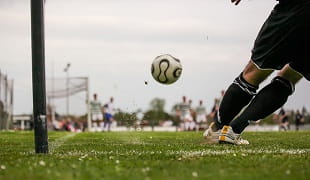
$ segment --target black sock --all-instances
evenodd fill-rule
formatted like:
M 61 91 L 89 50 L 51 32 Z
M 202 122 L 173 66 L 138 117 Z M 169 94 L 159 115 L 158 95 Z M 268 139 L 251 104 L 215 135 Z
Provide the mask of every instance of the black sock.
M 220 128 L 221 128 L 225 125 L 229 125 L 229 124 L 240 111 L 245 106 L 250 102 L 252 98 L 255 94 L 258 87 L 250 84 L 244 80 L 241 73 L 239 77 L 236 78 L 226 91 L 219 108 L 219 116 L 218 120 L 215 124 Z
M 266 86 L 261 90 L 259 92 L 251 102 L 247 108 L 241 113 L 241 115 L 231 122 L 230 125 L 235 133 L 239 134 L 248 126 L 250 121 L 256 121 L 264 118 L 272 113 L 284 105 L 287 100 L 288 96 L 292 94 L 294 90 L 294 87 L 289 81 L 278 76 L 278 77 L 274 78 L 272 82 Z

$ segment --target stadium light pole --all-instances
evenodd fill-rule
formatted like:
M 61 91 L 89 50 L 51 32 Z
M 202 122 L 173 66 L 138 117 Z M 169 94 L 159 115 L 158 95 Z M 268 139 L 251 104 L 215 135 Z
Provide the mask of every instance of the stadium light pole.
M 70 63 L 67 63 L 66 67 L 64 68 L 64 72 L 66 72 L 66 113 L 68 117 L 69 115 L 69 69 L 71 65 Z
M 44 0 L 31 0 L 31 31 L 32 53 L 32 73 L 33 95 L 33 112 L 34 124 L 35 146 L 35 153 L 48 153 L 47 123 L 46 118 L 46 96 L 45 73 L 45 49 L 44 44 L 45 46 L 44 39 Z

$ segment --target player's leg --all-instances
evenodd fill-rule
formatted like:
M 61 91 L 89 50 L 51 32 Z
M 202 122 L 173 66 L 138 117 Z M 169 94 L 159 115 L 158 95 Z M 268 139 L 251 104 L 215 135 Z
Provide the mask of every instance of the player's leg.
M 226 91 L 219 108 L 219 117 L 217 123 L 216 121 L 217 128 L 221 128 L 225 125 L 229 125 L 229 124 L 242 109 L 245 106 L 251 101 L 257 90 L 260 83 L 266 79 L 274 70 L 265 70 L 259 69 L 251 60 L 243 71 L 234 81 L 229 87 Z
M 108 120 L 108 132 L 112 131 L 111 130 L 111 125 L 113 121 L 113 117 L 111 113 L 110 116 Z
M 210 124 L 209 128 L 204 132 L 205 139 L 209 143 L 216 143 L 219 141 L 220 131 L 223 126 L 227 126 L 243 108 L 245 106 L 250 102 L 255 94 L 259 84 L 267 78 L 274 70 L 265 70 L 259 69 L 251 60 L 243 71 L 234 81 L 229 87 L 226 91 L 219 108 L 219 117 L 215 119 L 215 122 Z
M 230 124 L 230 125 L 235 133 L 239 134 L 249 125 L 249 121 L 256 121 L 264 118 L 272 113 L 284 105 L 288 98 L 294 91 L 294 86 L 302 77 L 302 75 L 295 71 L 287 64 L 279 73 L 277 77 L 276 77 L 266 86 L 261 90 L 259 92 L 251 102 L 247 108 L 233 121 Z
M 97 131 L 98 124 L 97 120 L 98 121 L 97 115 L 94 113 L 93 112 L 91 118 L 92 116 L 92 127 L 90 127 L 90 130 L 93 131 Z
M 97 119 L 98 124 L 97 127 L 97 131 L 99 132 L 103 131 L 103 114 L 102 113 L 98 113 L 97 116 L 98 121 Z
M 257 60 L 255 62 L 261 66 L 265 67 L 274 68 L 283 67 L 280 71 L 277 77 L 274 78 L 271 83 L 264 87 L 255 97 L 241 115 L 231 122 L 231 125 L 234 132 L 241 133 L 249 123 L 248 121 L 255 121 L 263 118 L 272 113 L 279 108 L 284 105 L 288 98 L 294 91 L 294 86 L 303 76 L 310 81 L 309 46 L 308 44 L 310 39 L 309 33 L 310 27 L 310 2 L 308 1 L 291 1 L 293 2 L 277 5 L 264 25 L 256 40 L 252 53 L 252 58 Z M 281 43 L 277 40 L 282 39 Z M 268 50 L 273 49 L 273 51 Z
M 304 66 L 302 65 L 309 61 L 304 61 L 308 54 L 309 51 L 304 51 L 308 45 L 304 43 L 306 38 L 309 38 L 308 27 L 302 27 L 309 24 L 309 12 L 310 5 L 309 1 L 294 1 L 286 3 L 280 1 L 276 6 L 264 24 L 256 38 L 251 58 L 254 60 L 255 64 L 262 68 L 282 69 L 279 75 L 275 78 L 252 99 L 251 94 L 255 94 L 256 89 L 261 79 L 255 79 L 255 77 L 261 77 L 264 78 L 263 76 L 257 76 L 254 70 L 254 80 L 250 76 L 243 76 L 244 80 L 240 78 L 241 82 L 243 80 L 248 83 L 241 84 L 247 87 L 240 86 L 236 91 L 237 96 L 242 94 L 240 89 L 250 90 L 247 96 L 244 92 L 242 97 L 240 96 L 241 102 L 236 102 L 237 106 L 235 108 L 233 103 L 227 103 L 228 106 L 220 108 L 220 120 L 224 122 L 218 122 L 222 125 L 225 124 L 239 112 L 236 111 L 241 109 L 240 107 L 251 101 L 251 102 L 241 114 L 241 115 L 231 122 L 229 126 L 225 125 L 222 129 L 219 139 L 221 141 L 227 142 L 225 138 L 230 139 L 230 135 L 235 137 L 232 143 L 237 144 L 243 144 L 243 141 L 241 141 L 240 134 L 248 124 L 248 120 L 258 120 L 273 112 L 284 104 L 289 96 L 294 90 L 293 86 L 302 76 L 288 66 L 282 67 L 288 63 L 294 62 L 295 66 L 294 68 L 305 75 L 308 74 L 310 80 L 309 66 Z M 235 97 L 231 97 L 232 100 L 240 101 Z M 231 107 L 233 111 L 231 113 L 227 113 Z M 255 86 L 252 88 L 248 85 Z M 223 101 L 223 106 L 226 104 Z M 221 114 L 221 109 L 223 110 Z

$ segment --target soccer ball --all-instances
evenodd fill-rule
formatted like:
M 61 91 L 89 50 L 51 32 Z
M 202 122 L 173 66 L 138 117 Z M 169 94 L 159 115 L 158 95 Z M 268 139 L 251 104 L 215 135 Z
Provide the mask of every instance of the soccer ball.
M 182 71 L 182 66 L 179 59 L 176 58 L 168 54 L 164 54 L 164 55 L 157 56 L 154 60 L 152 64 L 151 71 L 153 78 L 160 83 L 165 84 L 171 84 L 177 81 L 181 75 Z

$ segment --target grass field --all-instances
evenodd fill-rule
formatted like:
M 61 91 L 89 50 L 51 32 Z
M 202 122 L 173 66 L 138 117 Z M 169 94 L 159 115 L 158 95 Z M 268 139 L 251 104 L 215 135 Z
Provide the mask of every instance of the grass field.
M 189 132 L 174 133 L 170 132 L 161 133 L 155 132 L 128 132 L 96 133 L 81 133 L 49 132 L 49 140 L 50 152 L 47 156 L 34 154 L 33 132 L 0 132 L 0 179 L 6 180 L 11 179 L 133 179 L 222 179 L 230 178 L 243 179 L 310 179 L 310 131 L 307 132 L 281 132 L 245 133 L 244 138 L 249 140 L 251 144 L 246 146 L 218 145 L 212 145 L 204 144 L 201 133 Z

